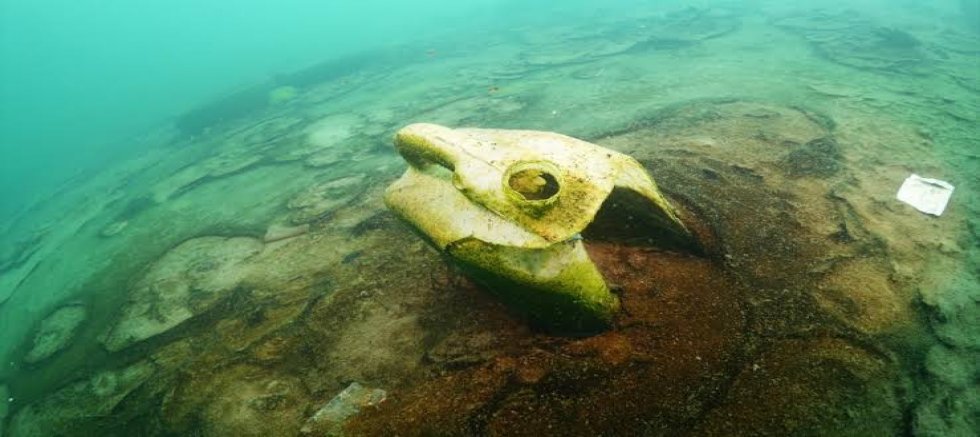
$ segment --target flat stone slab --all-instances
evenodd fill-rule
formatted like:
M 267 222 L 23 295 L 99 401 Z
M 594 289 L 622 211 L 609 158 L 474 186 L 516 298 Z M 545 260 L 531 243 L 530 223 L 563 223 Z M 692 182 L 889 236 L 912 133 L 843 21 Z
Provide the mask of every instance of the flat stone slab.
M 307 422 L 301 430 L 302 433 L 307 434 L 317 431 L 325 432 L 330 435 L 340 432 L 345 421 L 356 414 L 363 408 L 378 405 L 386 399 L 386 390 L 365 387 L 357 382 L 353 382 L 317 411 Z
M 19 410 L 12 418 L 9 427 L 10 434 L 16 436 L 79 435 L 85 434 L 81 425 L 85 422 L 111 414 L 114 408 L 128 395 L 142 384 L 156 372 L 156 366 L 148 361 L 142 361 L 122 369 L 103 371 L 86 380 L 72 384 Z
M 202 237 L 182 243 L 156 262 L 131 291 L 129 301 L 126 305 L 119 320 L 103 338 L 103 344 L 112 352 L 168 331 L 197 315 L 205 312 L 237 286 L 244 273 L 244 261 L 261 250 L 264 243 L 253 238 L 241 237 L 232 238 L 214 237 Z
M 28 363 L 36 363 L 48 358 L 67 347 L 74 338 L 77 330 L 87 318 L 87 309 L 81 305 L 68 305 L 58 308 L 43 320 L 34 336 L 33 347 L 25 356 L 24 361 Z

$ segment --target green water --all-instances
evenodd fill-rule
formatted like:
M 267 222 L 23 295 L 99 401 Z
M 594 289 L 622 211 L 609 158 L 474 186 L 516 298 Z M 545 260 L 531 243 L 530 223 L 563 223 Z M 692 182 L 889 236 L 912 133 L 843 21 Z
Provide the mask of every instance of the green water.
M 336 432 L 311 418 L 351 383 L 387 390 L 387 400 L 345 420 L 347 434 L 759 435 L 977 435 L 979 425 L 980 299 L 978 116 L 980 109 L 980 3 L 975 1 L 745 2 L 371 0 L 360 2 L 49 2 L 0 3 L 0 396 L 0 435 L 292 435 Z M 574 338 L 539 330 L 459 272 L 383 206 L 382 193 L 406 168 L 391 144 L 395 131 L 415 121 L 463 127 L 554 131 L 634 155 L 710 241 L 708 253 L 679 259 L 664 251 L 589 246 L 608 282 L 620 281 L 626 309 L 609 330 L 592 338 Z M 943 216 L 923 215 L 893 197 L 906 176 L 913 173 L 947 181 L 957 187 Z

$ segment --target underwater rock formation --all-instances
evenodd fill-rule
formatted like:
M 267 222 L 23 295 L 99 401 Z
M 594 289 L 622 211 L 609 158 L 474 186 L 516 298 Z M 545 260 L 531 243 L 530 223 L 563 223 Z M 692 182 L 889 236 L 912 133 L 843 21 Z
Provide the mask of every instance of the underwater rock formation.
M 332 158 L 345 156 L 351 151 L 343 146 L 344 142 L 357 135 L 364 127 L 364 121 L 360 115 L 354 114 L 338 114 L 324 117 L 307 125 L 301 130 L 302 136 L 281 156 L 297 159 L 307 159 L 310 165 L 315 167 L 325 165 L 324 163 Z
M 521 317 L 491 298 L 382 208 L 381 193 L 390 180 L 333 175 L 285 205 L 283 218 L 303 211 L 306 233 L 268 245 L 251 238 L 202 237 L 173 247 L 134 281 L 128 300 L 103 340 L 109 351 L 120 351 L 139 342 L 151 349 L 157 376 L 133 393 L 145 404 L 135 405 L 168 432 L 219 435 L 298 433 L 311 416 L 353 380 L 387 388 L 387 401 L 349 417 L 343 429 L 351 434 L 432 433 L 463 435 L 524 432 L 577 434 L 644 432 L 663 435 L 682 428 L 701 433 L 776 433 L 866 431 L 901 432 L 910 408 L 906 375 L 909 358 L 882 339 L 915 329 L 916 272 L 925 258 L 918 250 L 932 243 L 933 234 L 914 235 L 922 217 L 909 209 L 876 207 L 894 196 L 892 179 L 901 181 L 903 170 L 858 166 L 862 152 L 827 118 L 807 110 L 766 103 L 727 100 L 691 102 L 667 108 L 628 131 L 596 140 L 602 146 L 634 156 L 664 183 L 665 193 L 704 246 L 703 253 L 688 253 L 615 241 L 586 241 L 585 250 L 621 299 L 623 309 L 611 320 L 612 330 L 584 339 L 555 337 L 531 330 Z M 965 395 L 975 371 L 951 345 L 929 351 L 926 367 Z M 931 412 L 949 398 L 936 396 L 915 419 L 925 427 L 945 422 Z M 34 400 L 59 418 L 73 415 L 77 406 L 55 407 L 57 396 Z M 28 429 L 29 422 L 61 426 L 27 406 L 18 429 Z M 793 164 L 802 150 L 824 161 L 819 167 Z M 930 233 L 956 233 L 957 221 L 942 221 Z M 901 130 L 881 133 L 883 141 L 900 141 Z M 517 184 L 532 191 L 540 181 L 530 176 Z
M 688 7 L 649 19 L 640 21 L 641 32 L 645 35 L 645 39 L 632 49 L 659 50 L 691 46 L 704 41 L 723 36 L 738 29 L 740 25 L 740 19 L 736 14 L 720 9 L 715 9 L 692 7 Z
M 280 86 L 269 91 L 268 100 L 269 105 L 279 105 L 290 101 L 297 97 L 299 93 L 296 87 L 290 86 Z
M 341 142 L 349 138 L 355 134 L 359 128 L 363 126 L 363 119 L 358 114 L 339 114 L 322 118 L 311 125 L 307 128 L 308 136 L 308 141 L 311 147 L 320 148 L 338 147 Z
M 291 210 L 289 221 L 295 224 L 301 224 L 310 222 L 323 217 L 359 196 L 363 193 L 367 180 L 365 174 L 355 174 L 336 178 L 315 185 L 291 198 L 286 206 Z
M 308 396 L 306 387 L 296 376 L 269 370 L 259 366 L 237 365 L 225 369 L 205 380 L 199 380 L 195 383 L 183 384 L 164 400 L 162 412 L 171 424 L 182 425 L 187 422 L 199 421 L 199 431 L 209 435 L 296 435 L 299 427 L 304 422 Z M 196 391 L 188 394 L 187 389 Z
M 156 369 L 155 365 L 147 361 L 142 361 L 118 370 L 109 370 L 103 371 L 86 380 L 72 384 L 38 401 L 21 408 L 10 420 L 9 430 L 12 436 L 25 437 L 38 437 L 54 435 L 77 435 L 99 430 L 98 421 L 112 414 L 114 410 L 126 396 L 154 375 Z
M 631 23 L 610 21 L 588 27 L 557 27 L 544 32 L 535 32 L 528 42 L 528 48 L 521 55 L 521 59 L 530 67 L 552 66 L 583 63 L 631 51 L 665 50 L 691 46 L 712 38 L 720 37 L 739 28 L 739 20 L 735 15 L 718 10 L 689 7 L 684 9 L 648 18 L 641 18 Z
M 87 309 L 81 304 L 70 304 L 56 309 L 49 315 L 43 319 L 34 335 L 32 347 L 23 358 L 25 363 L 36 363 L 53 355 L 68 346 L 75 336 L 77 330 L 87 317 Z
M 447 104 L 419 114 L 420 119 L 442 124 L 458 126 L 464 126 L 474 124 L 479 124 L 490 118 L 506 119 L 526 109 L 528 105 L 526 98 L 513 96 L 507 97 L 481 95 L 458 99 Z
M 820 54 L 835 62 L 857 68 L 912 74 L 924 74 L 930 71 L 932 67 L 931 62 L 935 57 L 920 40 L 905 31 L 889 27 L 879 26 L 857 14 L 844 12 L 838 13 L 810 13 L 775 20 L 776 25 L 803 36 Z
M 163 333 L 208 310 L 227 296 L 238 284 L 243 274 L 242 262 L 262 249 L 262 242 L 251 238 L 202 237 L 188 241 L 176 247 L 154 264 L 144 276 L 133 287 L 128 302 L 123 309 L 119 321 L 104 335 L 102 342 L 109 351 L 117 351 L 135 343 Z
M 902 359 L 872 342 L 869 336 L 904 330 L 914 322 L 911 306 L 914 287 L 897 287 L 875 230 L 862 227 L 830 192 L 843 190 L 848 180 L 877 177 L 841 165 L 835 172 L 797 172 L 785 162 L 801 146 L 835 140 L 832 126 L 816 114 L 776 105 L 735 101 L 680 104 L 644 122 L 644 128 L 599 140 L 599 144 L 634 155 L 668 183 L 672 197 L 692 214 L 692 225 L 707 243 L 707 258 L 628 246 L 593 243 L 587 249 L 607 279 L 620 286 L 625 311 L 615 320 L 613 330 L 585 340 L 545 340 L 497 330 L 493 335 L 514 347 L 461 361 L 441 359 L 443 346 L 430 352 L 435 364 L 443 367 L 446 375 L 391 398 L 377 410 L 356 417 L 350 428 L 356 433 L 382 433 L 408 429 L 455 434 L 531 432 L 569 434 L 640 431 L 658 435 L 682 428 L 708 433 L 729 433 L 748 428 L 760 433 L 832 432 L 853 429 L 896 432 L 903 426 Z M 866 199 L 848 195 L 848 202 L 864 206 Z M 827 158 L 853 151 L 842 146 Z M 847 226 L 848 238 L 838 235 L 840 226 Z M 436 393 L 456 393 L 447 399 Z
M 0 251 L 0 304 L 4 303 L 14 292 L 21 282 L 36 265 L 36 261 L 31 264 L 32 257 L 41 249 L 44 238 L 44 232 L 36 232 L 32 238 L 18 241 L 16 244 L 2 245 Z
M 286 226 L 275 224 L 269 226 L 263 238 L 263 243 L 270 243 L 279 241 L 305 234 L 309 231 L 309 225 L 306 224 L 294 226 Z
M 157 184 L 153 188 L 153 200 L 157 203 L 163 203 L 210 179 L 220 178 L 242 171 L 263 161 L 263 157 L 245 150 L 232 150 L 215 155 L 198 164 L 187 167 Z
M 760 16 L 691 10 L 636 19 L 608 20 L 590 29 L 566 26 L 503 36 L 486 45 L 449 40 L 434 58 L 414 49 L 412 66 L 351 74 L 333 82 L 293 84 L 299 93 L 289 101 L 267 108 L 269 86 L 253 97 L 266 110 L 230 120 L 217 112 L 199 120 L 197 131 L 143 158 L 150 171 L 124 177 L 119 190 L 85 189 L 93 202 L 42 227 L 38 246 L 0 245 L 0 303 L 10 284 L 26 284 L 1 308 L 5 337 L 17 339 L 0 373 L 15 401 L 0 405 L 2 435 L 299 435 L 308 419 L 354 382 L 387 390 L 386 401 L 347 418 L 343 432 L 350 435 L 678 435 L 973 435 L 978 427 L 977 365 L 980 344 L 976 190 L 973 174 L 977 86 L 975 37 L 928 27 L 908 28 L 918 42 L 874 52 L 885 27 L 855 16 L 801 22 L 815 31 L 789 29 L 795 18 L 764 23 Z M 607 331 L 586 339 L 541 333 L 434 250 L 382 204 L 383 191 L 405 167 L 389 145 L 395 127 L 415 120 L 465 127 L 535 128 L 562 132 L 635 157 L 662 183 L 663 193 L 704 247 L 698 254 L 584 236 L 584 249 L 622 305 Z M 21 305 L 47 309 L 64 302 L 84 301 L 89 316 L 68 348 L 29 366 L 21 363 L 46 312 L 17 327 Z M 894 199 L 897 186 L 913 170 L 957 183 L 957 191 L 942 218 L 926 217 Z M 522 173 L 514 185 L 531 195 L 546 192 L 537 175 Z M 623 215 L 607 214 L 612 229 L 644 228 Z M 126 221 L 130 224 L 113 238 L 98 238 L 103 225 Z M 152 366 L 129 385 L 123 375 L 134 364 Z M 904 54 L 928 53 L 925 63 L 899 61 Z M 745 26 L 730 38 L 706 39 Z M 934 72 L 925 78 L 896 72 Z

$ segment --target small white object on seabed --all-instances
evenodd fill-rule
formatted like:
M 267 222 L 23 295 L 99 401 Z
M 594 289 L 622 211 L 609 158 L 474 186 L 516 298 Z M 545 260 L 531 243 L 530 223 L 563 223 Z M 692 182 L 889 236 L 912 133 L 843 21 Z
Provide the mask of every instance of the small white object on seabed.
M 923 213 L 939 216 L 943 213 L 954 190 L 954 186 L 945 181 L 934 179 L 921 177 L 915 174 L 911 174 L 903 183 L 896 195 L 897 199 L 912 206 Z

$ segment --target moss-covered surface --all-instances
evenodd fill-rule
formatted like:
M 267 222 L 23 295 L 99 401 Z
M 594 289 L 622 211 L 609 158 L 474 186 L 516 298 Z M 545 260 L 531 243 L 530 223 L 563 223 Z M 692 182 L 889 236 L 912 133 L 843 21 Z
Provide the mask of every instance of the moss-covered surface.
M 620 307 L 619 299 L 611 293 L 603 278 L 578 242 L 561 243 L 544 249 L 529 249 L 517 247 L 497 246 L 473 238 L 451 243 L 446 252 L 454 261 L 459 263 L 475 280 L 488 287 L 488 291 L 498 296 L 516 312 L 528 318 L 531 323 L 557 335 L 589 335 L 608 328 L 613 317 Z M 557 267 L 535 269 L 535 267 L 557 263 Z M 548 274 L 540 274 L 543 269 Z

